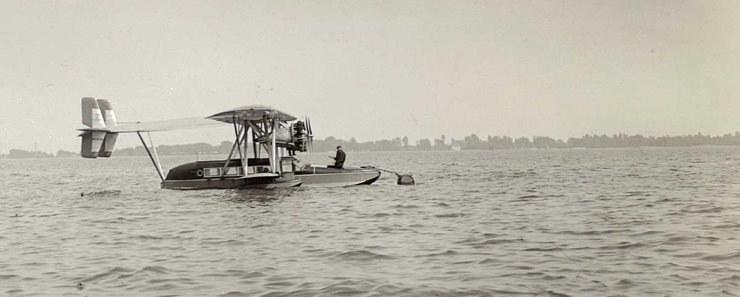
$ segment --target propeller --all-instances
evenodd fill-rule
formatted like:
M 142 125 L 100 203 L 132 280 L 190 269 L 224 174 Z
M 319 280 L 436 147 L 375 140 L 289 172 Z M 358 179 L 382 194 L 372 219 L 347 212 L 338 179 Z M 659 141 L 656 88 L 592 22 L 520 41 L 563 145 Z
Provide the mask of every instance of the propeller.
M 309 147 L 312 147 L 313 141 L 313 137 L 312 128 L 310 122 L 310 118 L 306 117 L 305 116 L 306 128 L 307 132 L 308 140 Z

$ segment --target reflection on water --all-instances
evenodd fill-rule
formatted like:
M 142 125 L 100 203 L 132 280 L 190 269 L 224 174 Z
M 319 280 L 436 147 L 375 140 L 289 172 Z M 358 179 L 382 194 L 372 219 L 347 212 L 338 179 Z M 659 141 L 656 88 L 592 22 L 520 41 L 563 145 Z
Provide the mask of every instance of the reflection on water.
M 445 152 L 408 152 L 348 153 L 351 165 L 370 165 L 415 175 L 416 186 L 396 186 L 396 176 L 385 175 L 374 185 L 340 188 L 305 188 L 266 190 L 228 190 L 182 191 L 161 190 L 147 157 L 122 157 L 105 160 L 68 159 L 36 160 L 0 160 L 0 178 L 7 183 L 0 187 L 0 295 L 39 296 L 109 296 L 113 295 L 224 296 L 332 296 L 336 295 L 399 296 L 495 296 L 504 295 L 557 296 L 710 295 L 725 296 L 740 295 L 739 186 L 737 173 L 740 151 L 735 147 L 699 148 Z M 190 161 L 189 157 L 164 157 L 165 167 Z M 309 163 L 325 162 L 323 153 L 300 155 Z

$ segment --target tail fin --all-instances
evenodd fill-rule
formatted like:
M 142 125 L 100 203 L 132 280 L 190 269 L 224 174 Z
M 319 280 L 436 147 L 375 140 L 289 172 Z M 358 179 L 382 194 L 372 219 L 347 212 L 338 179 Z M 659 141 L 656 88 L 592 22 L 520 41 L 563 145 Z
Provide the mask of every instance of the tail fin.
M 117 120 L 114 113 L 112 104 L 106 99 L 96 99 L 102 114 L 106 128 L 114 127 L 118 125 Z M 110 132 L 106 134 L 103 142 L 98 153 L 98 157 L 111 157 L 118 134 L 119 133 L 110 133 Z
M 114 133 L 108 132 L 107 134 L 106 132 L 104 139 L 100 148 L 98 152 L 98 156 L 101 157 L 110 157 L 114 148 L 115 143 L 118 135 L 118 133 Z
M 111 133 L 108 128 L 113 127 L 118 125 L 111 103 L 107 100 L 103 99 L 97 99 L 90 97 L 86 97 L 81 99 L 82 117 L 82 123 L 89 128 L 80 129 L 84 132 L 80 136 L 82 137 L 81 146 L 81 156 L 85 158 L 110 157 L 116 141 L 118 133 Z
M 98 156 L 107 133 L 104 131 L 84 131 L 80 136 L 82 137 L 81 148 L 81 156 L 84 158 L 97 158 Z
M 82 110 L 82 124 L 94 129 L 105 129 L 106 125 L 98 102 L 95 98 L 90 97 L 82 98 L 81 104 Z
M 112 104 L 106 99 L 96 99 L 97 102 L 106 126 L 109 128 L 114 127 L 118 125 L 117 120 L 114 113 Z

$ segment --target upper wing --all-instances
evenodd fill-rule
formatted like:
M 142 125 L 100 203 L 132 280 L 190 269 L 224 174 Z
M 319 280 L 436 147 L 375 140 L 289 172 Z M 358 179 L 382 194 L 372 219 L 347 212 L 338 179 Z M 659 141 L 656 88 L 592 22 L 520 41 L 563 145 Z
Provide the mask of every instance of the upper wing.
M 239 122 L 247 120 L 248 121 L 256 121 L 264 119 L 277 119 L 284 122 L 296 120 L 296 117 L 271 107 L 262 105 L 250 105 L 239 107 L 212 115 L 207 118 L 228 123 L 232 123 L 235 121 Z

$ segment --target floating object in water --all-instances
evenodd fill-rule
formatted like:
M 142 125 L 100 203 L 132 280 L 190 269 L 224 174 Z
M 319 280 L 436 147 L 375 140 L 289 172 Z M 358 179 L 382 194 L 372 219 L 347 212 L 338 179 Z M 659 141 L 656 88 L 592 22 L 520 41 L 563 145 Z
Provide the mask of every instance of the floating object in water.
M 378 170 L 396 175 L 397 177 L 397 184 L 400 185 L 411 185 L 415 184 L 415 181 L 413 177 L 409 174 L 400 174 L 396 172 L 379 168 L 378 169 Z
M 414 179 L 411 175 L 407 174 L 402 174 L 404 175 L 398 175 L 397 184 L 402 185 L 411 185 L 415 184 L 415 180 Z
M 82 291 L 84 289 L 84 285 L 82 283 L 78 283 L 76 287 L 77 287 L 78 291 Z

